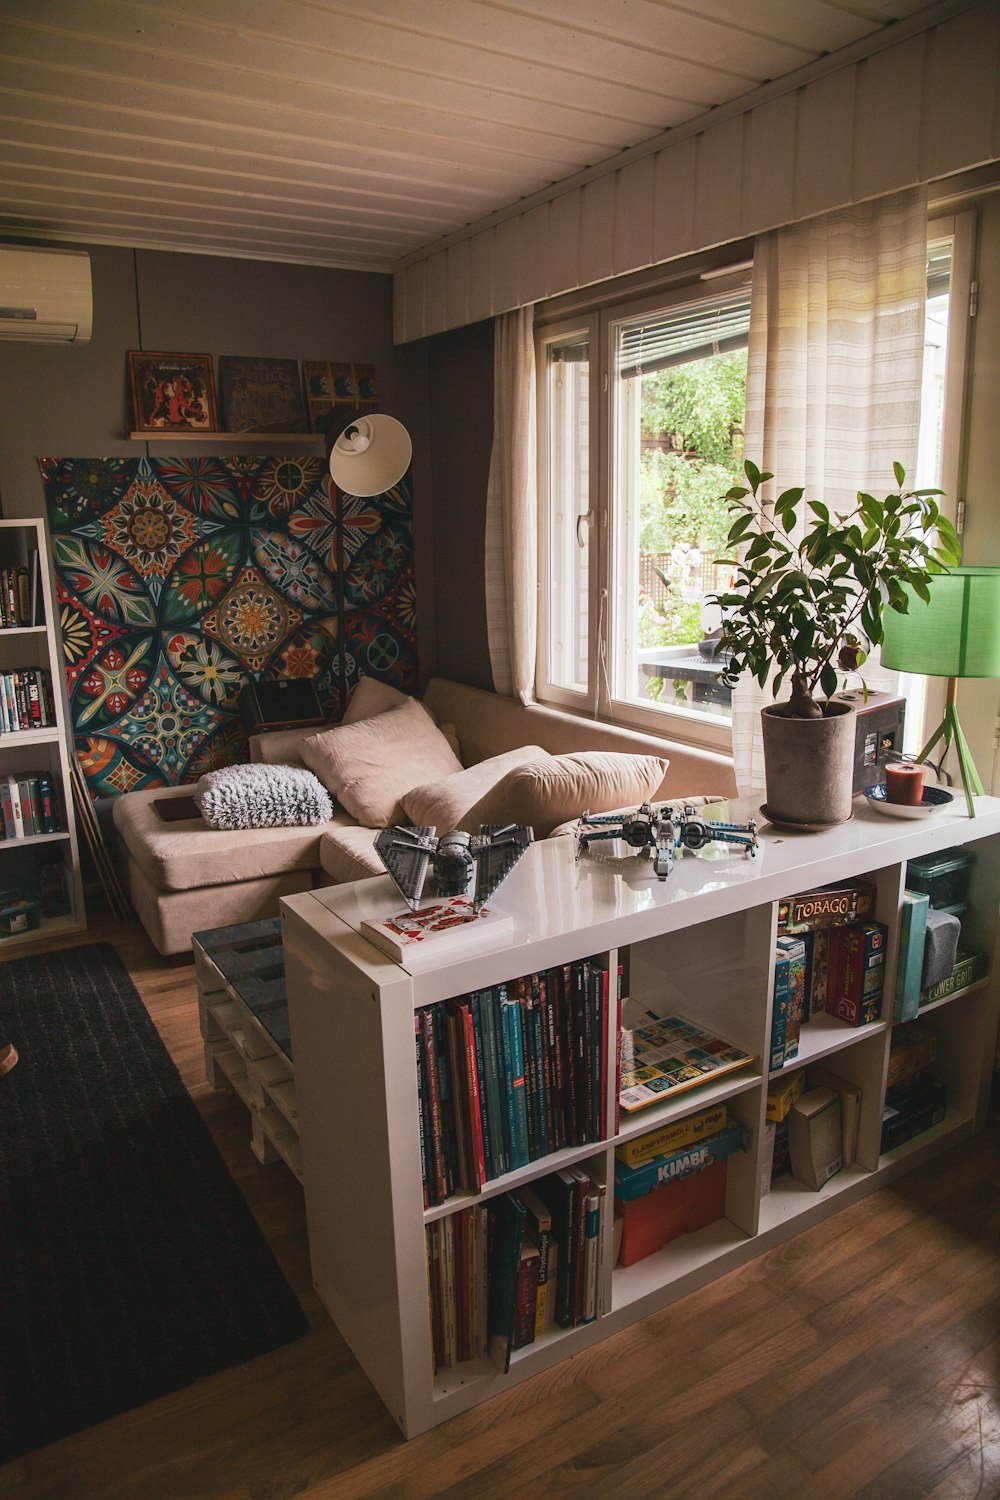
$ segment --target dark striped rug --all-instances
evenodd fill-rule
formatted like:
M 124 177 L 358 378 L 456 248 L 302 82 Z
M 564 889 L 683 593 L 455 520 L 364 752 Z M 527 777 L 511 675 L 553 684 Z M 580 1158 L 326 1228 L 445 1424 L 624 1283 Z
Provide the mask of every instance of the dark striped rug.
M 285 1343 L 305 1333 L 308 1323 L 112 946 L 99 944 L 0 962 L 0 1041 L 15 1044 L 21 1060 L 0 1082 L 0 1463 Z

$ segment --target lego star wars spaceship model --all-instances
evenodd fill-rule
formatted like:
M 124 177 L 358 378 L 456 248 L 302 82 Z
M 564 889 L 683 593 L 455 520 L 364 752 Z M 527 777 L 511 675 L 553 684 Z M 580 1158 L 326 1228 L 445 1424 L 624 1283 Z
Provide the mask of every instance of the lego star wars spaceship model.
M 685 849 L 698 850 L 713 841 L 741 845 L 748 857 L 755 857 L 758 845 L 756 820 L 751 819 L 745 824 L 714 821 L 699 815 L 691 805 L 653 804 L 647 802 L 631 813 L 599 814 L 582 814 L 577 831 L 577 857 L 595 841 L 620 839 L 638 854 L 652 853 L 654 874 L 663 881 L 671 873 L 677 853 Z
M 532 829 L 520 825 L 481 825 L 478 835 L 454 830 L 438 836 L 436 828 L 425 826 L 394 826 L 380 831 L 373 846 L 411 910 L 416 911 L 424 895 L 455 896 L 472 893 L 474 911 L 478 912 L 511 872 L 532 841 Z

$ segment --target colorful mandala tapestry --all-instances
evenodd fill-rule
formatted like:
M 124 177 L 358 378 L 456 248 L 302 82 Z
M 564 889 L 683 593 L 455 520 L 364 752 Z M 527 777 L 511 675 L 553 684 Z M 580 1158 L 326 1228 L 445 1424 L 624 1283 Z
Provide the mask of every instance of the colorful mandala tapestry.
M 239 694 L 247 680 L 312 677 L 327 715 L 338 716 L 347 692 L 360 675 L 375 676 L 407 692 L 417 684 L 416 621 L 409 477 L 385 495 L 364 500 L 335 491 L 322 458 L 42 458 L 70 707 L 78 757 L 94 796 L 194 781 L 209 770 L 247 758 L 247 741 L 239 709 Z

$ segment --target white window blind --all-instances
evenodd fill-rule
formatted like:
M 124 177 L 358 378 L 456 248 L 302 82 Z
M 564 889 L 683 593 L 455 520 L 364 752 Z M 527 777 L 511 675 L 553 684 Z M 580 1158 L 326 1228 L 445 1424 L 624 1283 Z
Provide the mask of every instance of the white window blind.
M 622 379 L 658 372 L 702 357 L 747 347 L 750 315 L 750 295 L 748 291 L 640 320 L 621 327 L 617 352 L 617 372 Z

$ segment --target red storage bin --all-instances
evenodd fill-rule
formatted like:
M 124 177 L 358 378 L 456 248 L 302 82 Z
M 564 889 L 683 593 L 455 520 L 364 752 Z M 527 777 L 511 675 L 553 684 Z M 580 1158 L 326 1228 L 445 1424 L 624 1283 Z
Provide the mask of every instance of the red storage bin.
M 623 1220 L 619 1266 L 626 1267 L 658 1251 L 672 1239 L 682 1234 L 695 1232 L 725 1215 L 727 1159 L 708 1166 L 699 1173 L 653 1189 L 646 1196 L 629 1202 L 615 1201 L 615 1211 Z

